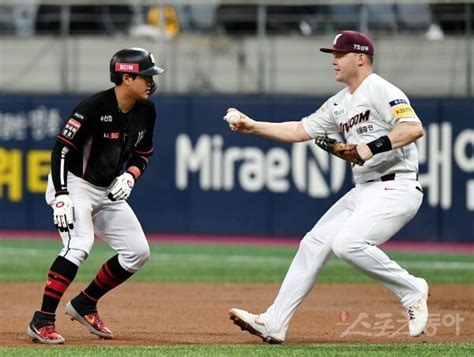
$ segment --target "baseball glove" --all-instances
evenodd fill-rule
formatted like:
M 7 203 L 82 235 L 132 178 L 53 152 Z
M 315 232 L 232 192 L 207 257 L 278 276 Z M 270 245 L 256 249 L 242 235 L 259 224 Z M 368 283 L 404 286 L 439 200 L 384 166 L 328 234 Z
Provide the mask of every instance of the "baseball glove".
M 360 156 L 356 148 L 357 144 L 345 144 L 335 139 L 329 137 L 325 135 L 326 136 L 316 136 L 315 141 L 316 145 L 328 152 L 344 160 L 351 162 L 352 164 L 362 166 L 365 162 Z

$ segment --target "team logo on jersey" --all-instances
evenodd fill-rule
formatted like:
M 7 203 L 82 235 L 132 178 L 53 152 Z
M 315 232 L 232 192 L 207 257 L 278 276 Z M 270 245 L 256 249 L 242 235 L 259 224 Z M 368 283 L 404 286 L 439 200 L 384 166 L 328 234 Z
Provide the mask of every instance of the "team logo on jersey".
M 76 120 L 72 118 L 70 118 L 63 129 L 61 133 L 63 136 L 68 138 L 71 139 L 73 138 L 81 126 L 81 123 Z
M 369 109 L 364 112 L 357 114 L 352 117 L 346 122 L 339 125 L 340 126 L 340 130 L 344 133 L 348 132 L 352 127 L 358 124 L 363 122 L 367 122 L 369 119 L 370 114 L 370 110 Z
M 120 139 L 121 135 L 121 133 L 119 132 L 106 132 L 108 133 L 103 133 L 103 137 L 107 139 L 116 140 Z
M 134 146 L 137 146 L 139 143 L 143 138 L 146 132 L 146 130 L 144 130 L 139 132 L 138 131 L 138 136 L 136 141 L 135 142 Z

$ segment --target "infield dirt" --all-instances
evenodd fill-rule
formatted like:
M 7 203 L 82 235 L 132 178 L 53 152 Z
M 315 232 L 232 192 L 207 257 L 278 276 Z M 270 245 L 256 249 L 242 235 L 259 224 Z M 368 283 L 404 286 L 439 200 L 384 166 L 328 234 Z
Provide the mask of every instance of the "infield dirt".
M 58 310 L 56 328 L 66 339 L 66 345 L 77 346 L 110 346 L 180 344 L 260 344 L 260 339 L 241 330 L 229 320 L 228 309 L 236 307 L 260 313 L 273 301 L 280 284 L 275 284 L 135 283 L 131 282 L 119 287 L 103 298 L 99 305 L 99 311 L 102 318 L 114 333 L 115 338 L 111 340 L 101 340 L 87 331 L 83 326 L 67 317 L 64 307 L 69 298 L 86 286 L 75 282 L 66 293 Z M 406 320 L 401 306 L 393 294 L 380 285 L 364 284 L 322 284 L 316 286 L 299 308 L 291 324 L 285 344 L 318 343 L 381 343 L 474 342 L 474 285 L 439 284 L 430 286 L 430 321 L 426 333 L 417 338 L 407 336 Z M 1 283 L 0 288 L 1 303 L 0 346 L 4 347 L 33 346 L 26 332 L 33 311 L 39 308 L 41 296 L 44 287 L 43 283 Z

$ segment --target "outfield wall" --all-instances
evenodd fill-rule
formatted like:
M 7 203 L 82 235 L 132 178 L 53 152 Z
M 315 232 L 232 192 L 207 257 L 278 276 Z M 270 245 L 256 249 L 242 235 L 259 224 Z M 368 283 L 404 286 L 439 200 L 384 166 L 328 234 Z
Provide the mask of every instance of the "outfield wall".
M 302 236 L 330 206 L 352 186 L 349 166 L 339 159 L 327 156 L 311 142 L 293 145 L 276 143 L 260 138 L 231 132 L 222 120 L 226 107 L 235 106 L 256 118 L 277 121 L 298 119 L 313 111 L 323 102 L 325 98 L 286 96 L 192 96 L 158 95 L 153 98 L 157 105 L 158 115 L 155 136 L 155 154 L 146 173 L 134 189 L 130 201 L 146 231 L 166 233 L 288 236 Z M 426 136 L 418 142 L 420 154 L 420 179 L 425 191 L 424 203 L 415 219 L 397 235 L 399 239 L 474 242 L 474 128 L 472 117 L 474 102 L 471 98 L 414 98 L 412 103 L 425 126 Z M 51 213 L 43 198 L 49 166 L 49 156 L 56 134 L 73 107 L 83 96 L 3 95 L 0 99 L 0 229 L 52 230 Z

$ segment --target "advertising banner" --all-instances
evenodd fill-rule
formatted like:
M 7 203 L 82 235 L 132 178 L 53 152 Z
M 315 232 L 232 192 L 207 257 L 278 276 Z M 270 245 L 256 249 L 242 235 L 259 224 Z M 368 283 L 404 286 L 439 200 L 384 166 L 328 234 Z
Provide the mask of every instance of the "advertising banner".
M 232 132 L 222 119 L 227 107 L 236 107 L 258 120 L 275 121 L 298 120 L 317 109 L 326 98 L 283 96 L 157 96 L 153 97 L 158 115 L 155 131 L 155 153 L 146 172 L 136 185 L 129 201 L 146 231 L 161 233 L 290 236 L 300 237 L 309 230 L 331 205 L 354 185 L 349 164 L 317 148 L 312 141 L 296 144 L 284 144 L 249 135 Z M 471 117 L 474 107 L 473 99 L 414 98 L 412 104 L 425 127 L 425 136 L 417 142 L 420 161 L 419 179 L 424 189 L 424 202 L 416 217 L 397 235 L 397 239 L 440 241 L 474 241 L 474 128 Z M 12 95 L 0 97 L 0 229 L 41 230 L 53 229 L 51 210 L 43 200 L 49 170 L 50 152 L 57 134 L 73 108 L 85 96 L 58 96 Z

